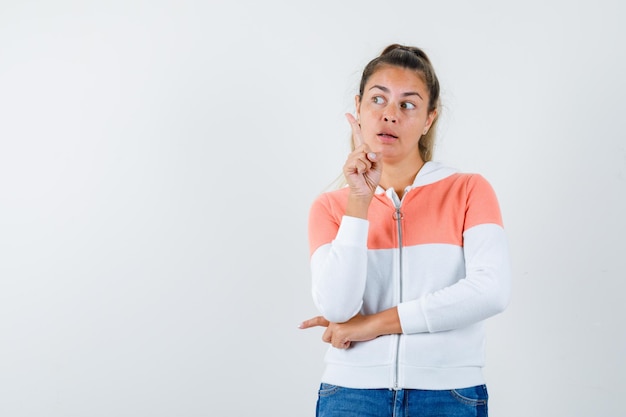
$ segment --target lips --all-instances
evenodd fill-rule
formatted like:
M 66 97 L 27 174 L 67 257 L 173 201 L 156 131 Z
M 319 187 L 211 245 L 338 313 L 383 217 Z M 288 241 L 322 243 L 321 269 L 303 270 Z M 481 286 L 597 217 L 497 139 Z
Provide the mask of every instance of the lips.
M 381 132 L 377 134 L 377 136 L 383 143 L 387 143 L 392 142 L 398 139 L 398 137 L 392 133 L 390 132 Z

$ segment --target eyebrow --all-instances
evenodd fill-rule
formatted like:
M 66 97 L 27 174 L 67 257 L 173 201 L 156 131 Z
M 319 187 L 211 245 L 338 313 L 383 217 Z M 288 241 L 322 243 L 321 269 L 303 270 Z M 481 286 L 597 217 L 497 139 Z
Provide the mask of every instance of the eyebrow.
M 407 96 L 411 96 L 415 95 L 419 97 L 419 98 L 423 100 L 423 97 L 417 92 L 410 91 L 402 94 L 402 96 L 406 97 Z M 375 88 L 382 90 L 384 92 L 389 93 L 390 91 L 387 87 L 379 85 L 374 85 L 368 90 L 371 90 Z

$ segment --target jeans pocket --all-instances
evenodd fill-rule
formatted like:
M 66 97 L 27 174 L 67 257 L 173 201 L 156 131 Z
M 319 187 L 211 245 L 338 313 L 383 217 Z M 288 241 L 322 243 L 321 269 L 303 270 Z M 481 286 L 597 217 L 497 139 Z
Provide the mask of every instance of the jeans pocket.
M 340 388 L 339 386 L 325 383 L 321 383 L 320 386 L 318 393 L 320 397 L 323 397 L 330 396 L 336 393 Z
M 454 389 L 450 391 L 451 395 L 458 401 L 466 405 L 475 406 L 483 406 L 487 404 L 488 400 L 488 394 L 487 389 L 485 385 L 479 385 L 477 386 L 459 389 Z

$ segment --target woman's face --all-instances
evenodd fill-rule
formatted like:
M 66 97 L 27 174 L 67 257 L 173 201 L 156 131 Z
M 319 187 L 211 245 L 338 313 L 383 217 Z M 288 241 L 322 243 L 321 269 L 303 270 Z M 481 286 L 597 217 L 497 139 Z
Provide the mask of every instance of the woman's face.
M 388 163 L 399 162 L 408 158 L 421 158 L 418 149 L 419 138 L 428 131 L 436 115 L 436 111 L 428 113 L 429 92 L 421 77 L 413 70 L 400 67 L 387 65 L 380 68 L 372 74 L 366 84 L 361 99 L 356 96 L 356 113 L 360 123 L 363 140 L 376 152 L 382 152 L 384 161 Z

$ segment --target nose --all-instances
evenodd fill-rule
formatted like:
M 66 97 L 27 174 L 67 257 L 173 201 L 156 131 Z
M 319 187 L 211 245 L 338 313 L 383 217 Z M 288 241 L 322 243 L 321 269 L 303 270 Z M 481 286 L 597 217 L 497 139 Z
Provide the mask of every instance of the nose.
M 386 109 L 385 113 L 383 115 L 384 121 L 387 122 L 396 123 L 397 121 L 397 117 L 394 112 L 393 113 L 390 109 Z

